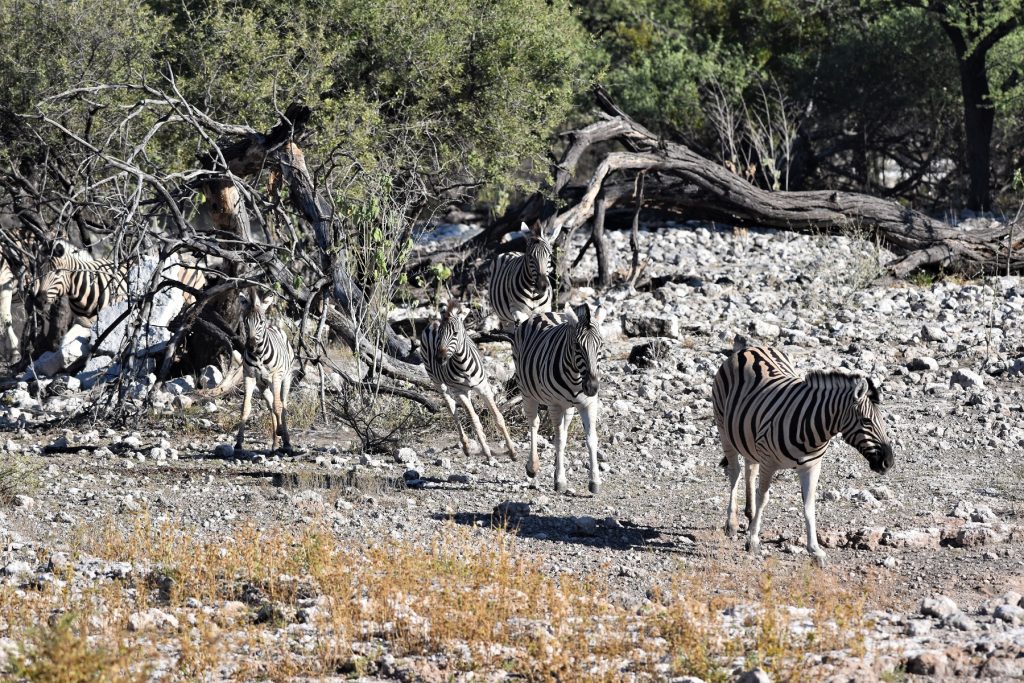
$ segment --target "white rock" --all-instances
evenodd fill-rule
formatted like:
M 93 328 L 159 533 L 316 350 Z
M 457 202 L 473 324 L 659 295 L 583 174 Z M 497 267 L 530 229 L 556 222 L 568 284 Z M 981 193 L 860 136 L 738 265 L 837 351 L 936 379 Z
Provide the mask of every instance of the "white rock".
M 56 374 L 70 365 L 88 351 L 91 345 L 92 335 L 90 329 L 80 325 L 73 325 L 69 331 L 65 334 L 57 351 L 43 353 L 33 364 L 35 371 L 38 375 L 48 377 Z M 23 379 L 31 379 L 31 373 L 27 372 L 23 375 Z
M 943 619 L 947 618 L 958 612 L 959 609 L 954 601 L 946 596 L 940 595 L 936 595 L 932 597 L 923 599 L 920 606 L 920 611 L 923 615 Z
M 199 381 L 199 386 L 204 389 L 212 389 L 218 386 L 223 380 L 223 374 L 219 367 L 212 365 L 208 365 L 200 372 Z
M 950 386 L 959 385 L 965 389 L 976 388 L 982 388 L 984 385 L 984 380 L 980 375 L 970 370 L 964 369 L 959 369 L 953 372 L 950 381 Z

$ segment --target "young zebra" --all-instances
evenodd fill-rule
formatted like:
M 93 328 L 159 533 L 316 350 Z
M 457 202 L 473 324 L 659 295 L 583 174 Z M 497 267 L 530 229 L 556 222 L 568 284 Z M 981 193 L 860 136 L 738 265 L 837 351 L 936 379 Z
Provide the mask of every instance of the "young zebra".
M 552 251 L 551 244 L 538 223 L 531 229 L 523 222 L 521 230 L 530 232 L 525 254 L 503 254 L 498 256 L 494 263 L 489 288 L 489 302 L 503 324 L 513 326 L 536 314 L 549 312 L 551 308 L 552 293 L 548 276 Z
M 64 294 L 68 296 L 72 313 L 82 322 L 93 319 L 103 307 L 128 299 L 127 281 L 133 261 L 129 259 L 121 260 L 116 267 L 112 259 L 95 259 L 87 252 L 62 241 L 56 241 L 35 289 L 35 298 L 40 306 L 48 305 Z M 206 279 L 202 269 L 175 259 L 161 271 L 166 277 L 200 291 L 205 285 Z M 186 304 L 194 302 L 194 296 L 189 292 L 183 292 L 183 299 Z
M 468 413 L 484 454 L 490 463 L 494 461 L 478 416 L 472 405 L 471 392 L 475 391 L 483 397 L 504 438 L 508 454 L 515 460 L 515 450 L 504 419 L 495 402 L 493 390 L 484 372 L 480 351 L 468 335 L 464 326 L 464 320 L 468 311 L 454 301 L 442 309 L 440 321 L 434 320 L 420 335 L 424 364 L 428 373 L 442 395 L 457 427 L 464 454 L 470 455 L 467 437 L 463 428 L 456 415 L 456 398 L 461 403 Z
M 251 294 L 240 293 L 239 298 L 242 308 L 243 336 L 245 340 L 245 347 L 242 356 L 245 385 L 241 419 L 234 448 L 236 452 L 242 452 L 246 424 L 251 412 L 253 390 L 259 385 L 272 416 L 272 437 L 271 450 L 278 450 L 278 436 L 283 440 L 283 452 L 292 453 L 287 426 L 286 414 L 292 376 L 293 351 L 286 335 L 279 327 L 268 324 L 266 313 L 273 301 L 273 296 L 263 300 L 254 289 Z
M 736 502 L 740 472 L 738 456 L 743 454 L 746 467 L 747 495 L 747 517 L 752 517 L 748 531 L 747 550 L 757 553 L 760 543 L 759 534 L 772 478 L 779 469 L 798 469 L 801 483 L 808 551 L 823 566 L 827 557 L 817 543 L 815 519 L 815 492 L 823 456 L 831 438 L 841 432 L 844 440 L 859 451 L 868 461 L 872 470 L 882 474 L 893 465 L 893 453 L 878 406 L 879 394 L 871 380 L 838 372 L 812 372 L 800 379 L 787 356 L 781 350 L 754 347 L 736 351 L 719 369 L 713 385 L 712 398 L 730 486 L 726 533 L 734 538 L 737 530 Z M 756 502 L 751 512 L 754 484 L 760 471 Z
M 549 313 L 534 316 L 517 327 L 513 337 L 513 350 L 518 384 L 522 392 L 525 415 L 531 430 L 530 458 L 526 469 L 528 477 L 535 478 L 539 469 L 537 442 L 540 404 L 547 406 L 556 434 L 555 461 L 555 491 L 565 492 L 567 485 L 563 459 L 569 426 L 575 410 L 579 409 L 585 431 L 589 457 L 590 474 L 589 491 L 597 495 L 601 484 L 598 463 L 598 449 L 596 425 L 600 409 L 598 392 L 600 380 L 599 353 L 603 344 L 599 329 L 606 312 L 600 307 L 592 317 L 589 305 L 584 304 L 573 308 L 573 314 Z

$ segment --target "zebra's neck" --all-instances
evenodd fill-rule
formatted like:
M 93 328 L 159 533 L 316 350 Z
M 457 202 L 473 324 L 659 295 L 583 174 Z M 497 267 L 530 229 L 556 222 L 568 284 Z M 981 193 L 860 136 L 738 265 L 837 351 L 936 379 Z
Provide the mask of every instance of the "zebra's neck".
M 528 291 L 532 294 L 536 294 L 540 291 L 539 278 L 543 276 L 538 272 L 536 275 L 531 271 L 529 259 L 531 258 L 528 254 L 524 254 L 520 261 L 519 275 L 517 279 L 517 285 L 521 286 L 524 291 Z

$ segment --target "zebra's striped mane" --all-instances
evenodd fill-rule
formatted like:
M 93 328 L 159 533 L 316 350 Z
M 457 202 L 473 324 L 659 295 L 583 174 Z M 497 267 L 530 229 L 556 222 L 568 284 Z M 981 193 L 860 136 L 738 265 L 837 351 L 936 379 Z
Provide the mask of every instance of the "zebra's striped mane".
M 849 374 L 839 371 L 834 371 L 812 370 L 807 373 L 804 378 L 804 382 L 810 385 L 820 387 L 832 387 L 839 383 L 848 384 L 853 384 L 862 379 L 866 380 L 868 385 L 868 396 L 870 401 L 876 405 L 880 404 L 880 392 L 870 377 L 862 377 L 858 375 Z

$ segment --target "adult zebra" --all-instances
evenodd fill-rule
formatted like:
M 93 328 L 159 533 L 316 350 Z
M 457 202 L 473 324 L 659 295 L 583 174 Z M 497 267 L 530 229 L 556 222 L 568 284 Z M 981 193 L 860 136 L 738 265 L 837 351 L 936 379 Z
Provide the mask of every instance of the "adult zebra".
M 521 230 L 529 233 L 527 249 L 524 254 L 501 254 L 495 260 L 488 289 L 490 303 L 503 325 L 515 326 L 535 314 L 549 312 L 551 308 L 552 292 L 548 276 L 552 251 L 551 240 L 554 236 L 546 236 L 538 221 L 531 230 L 524 222 Z
M 893 453 L 878 406 L 879 392 L 871 380 L 838 372 L 811 372 L 801 379 L 786 355 L 778 349 L 754 347 L 737 351 L 721 366 L 714 380 L 712 400 L 730 486 L 726 533 L 733 538 L 737 530 L 736 502 L 740 472 L 738 456 L 743 454 L 746 467 L 748 532 L 747 550 L 757 552 L 760 544 L 759 533 L 772 478 L 779 469 L 795 469 L 800 473 L 808 551 L 822 565 L 827 557 L 816 541 L 815 493 L 823 456 L 831 438 L 838 433 L 867 459 L 872 470 L 882 474 L 893 465 Z M 757 497 L 751 515 L 754 481 L 758 480 Z
M 128 299 L 128 275 L 134 260 L 125 259 L 116 263 L 111 259 L 95 259 L 89 253 L 59 239 L 54 243 L 35 288 L 35 299 L 40 306 L 48 305 L 61 296 L 67 295 L 72 313 L 82 322 L 87 322 L 106 306 Z M 194 265 L 174 260 L 163 269 L 165 276 L 196 290 L 205 287 L 206 280 L 202 270 Z M 194 297 L 189 291 L 183 294 L 185 304 L 194 301 Z
M 515 450 L 505 422 L 494 400 L 494 392 L 483 368 L 482 358 L 479 349 L 469 337 L 464 325 L 464 319 L 468 311 L 455 301 L 443 308 L 440 320 L 434 320 L 420 335 L 424 364 L 428 373 L 442 395 L 456 425 L 464 454 L 470 456 L 468 439 L 456 413 L 456 398 L 461 403 L 468 413 L 484 454 L 490 463 L 494 461 L 479 418 L 472 405 L 471 393 L 475 391 L 483 397 L 503 436 L 510 456 L 515 460 Z
M 579 410 L 584 427 L 589 455 L 590 478 L 589 491 L 597 495 L 601 484 L 598 463 L 597 421 L 600 409 L 598 392 L 600 383 L 599 354 L 603 344 L 599 328 L 606 312 L 601 306 L 592 316 L 590 307 L 586 304 L 574 307 L 572 314 L 548 313 L 535 316 L 518 325 L 513 336 L 513 350 L 518 384 L 522 392 L 525 415 L 531 431 L 530 457 L 526 469 L 528 477 L 535 478 L 539 469 L 537 442 L 540 404 L 547 406 L 556 434 L 555 457 L 555 491 L 565 492 L 567 484 L 563 461 L 568 429 L 575 411 Z
M 254 289 L 251 294 L 239 293 L 242 312 L 243 334 L 246 346 L 242 355 L 244 378 L 244 394 L 241 419 L 234 448 L 236 452 L 242 452 L 246 425 L 251 413 L 253 393 L 258 384 L 271 412 L 272 426 L 271 450 L 278 450 L 278 437 L 282 438 L 283 452 L 292 453 L 287 425 L 287 407 L 292 379 L 293 350 L 284 331 L 278 327 L 268 323 L 266 313 L 273 301 L 273 296 L 263 300 Z

